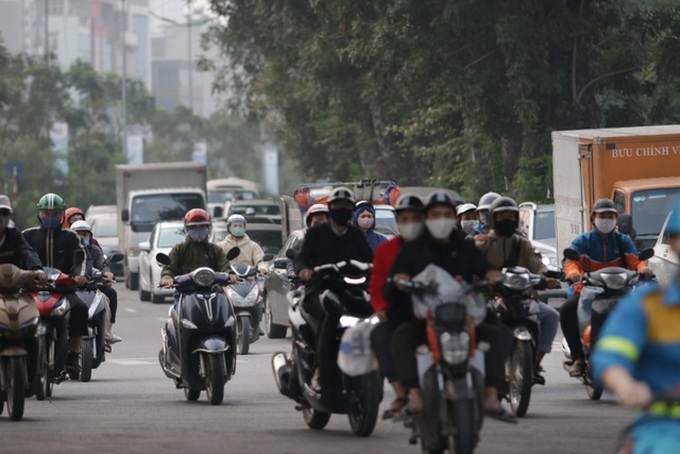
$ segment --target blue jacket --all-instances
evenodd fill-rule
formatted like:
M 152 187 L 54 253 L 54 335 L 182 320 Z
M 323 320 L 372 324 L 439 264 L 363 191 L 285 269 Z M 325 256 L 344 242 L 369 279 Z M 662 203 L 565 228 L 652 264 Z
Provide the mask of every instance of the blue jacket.
M 352 221 L 354 225 L 358 226 L 358 219 L 360 214 L 366 211 L 368 211 L 372 214 L 373 218 L 373 223 L 370 228 L 366 232 L 366 238 L 372 250 L 375 251 L 376 247 L 383 242 L 388 241 L 387 237 L 375 231 L 376 222 L 375 219 L 375 209 L 370 205 L 363 205 L 356 209 L 353 216 Z

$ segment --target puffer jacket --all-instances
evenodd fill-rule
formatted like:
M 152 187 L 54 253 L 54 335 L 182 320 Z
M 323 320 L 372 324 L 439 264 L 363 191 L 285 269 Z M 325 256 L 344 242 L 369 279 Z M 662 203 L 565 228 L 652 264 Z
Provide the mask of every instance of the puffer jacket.
M 86 256 L 86 252 L 77 233 L 71 230 L 59 228 L 52 230 L 44 229 L 41 225 L 24 230 L 22 233 L 27 242 L 37 253 L 43 265 L 43 266 L 52 267 L 58 269 L 62 272 L 74 276 L 84 276 L 89 277 Z M 84 259 L 81 263 L 76 263 L 74 255 L 77 250 L 82 250 Z
M 215 271 L 222 272 L 229 272 L 229 264 L 225 255 L 220 247 L 208 241 L 200 242 L 195 242 L 187 238 L 182 242 L 175 245 L 169 253 L 170 263 L 164 266 L 161 272 L 161 278 L 168 276 L 173 277 L 189 273 L 200 267 L 209 267 Z
M 257 266 L 259 270 L 266 272 L 268 268 L 266 263 L 262 261 L 264 254 L 263 249 L 246 234 L 239 238 L 237 238 L 230 234 L 222 241 L 218 245 L 226 255 L 231 248 L 236 247 L 240 248 L 240 253 L 238 257 L 230 262 L 237 263 L 241 262 L 246 263 L 251 266 Z

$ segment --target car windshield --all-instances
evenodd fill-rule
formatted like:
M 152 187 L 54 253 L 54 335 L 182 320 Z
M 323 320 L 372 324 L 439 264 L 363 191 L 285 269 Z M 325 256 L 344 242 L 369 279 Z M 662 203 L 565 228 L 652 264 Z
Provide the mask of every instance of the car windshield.
M 164 228 L 160 230 L 157 246 L 159 248 L 171 248 L 185 239 L 185 235 L 183 227 L 173 227 L 171 228 Z
M 680 194 L 680 188 L 664 188 L 662 189 L 644 190 L 633 193 L 631 203 L 631 213 L 633 220 L 633 227 L 638 236 L 657 236 L 661 229 L 668 213 L 671 211 L 676 195 Z
M 247 230 L 247 233 L 251 240 L 255 242 L 267 253 L 277 254 L 282 246 L 282 235 L 281 231 L 275 230 Z
M 93 231 L 93 236 L 101 238 L 104 237 L 118 237 L 118 222 L 116 218 L 98 218 L 94 220 Z
M 226 226 L 223 226 L 219 227 L 213 227 L 213 238 L 212 240 L 215 244 L 224 240 L 228 234 L 228 232 Z
M 204 208 L 203 199 L 199 193 L 181 193 L 177 194 L 167 193 L 165 194 L 141 195 L 134 198 L 132 205 L 131 220 L 137 224 L 151 224 L 151 228 L 157 221 L 181 220 L 188 210 L 195 208 Z
M 228 216 L 235 214 L 262 216 L 262 215 L 267 216 L 280 215 L 280 208 L 278 204 L 272 204 L 270 205 L 232 205 L 229 210 Z
M 376 209 L 376 224 L 378 225 L 387 227 L 394 232 L 397 233 L 398 231 L 395 214 L 392 210 Z
M 554 211 L 536 211 L 535 223 L 534 240 L 540 240 L 551 239 L 556 237 L 555 232 L 555 224 Z

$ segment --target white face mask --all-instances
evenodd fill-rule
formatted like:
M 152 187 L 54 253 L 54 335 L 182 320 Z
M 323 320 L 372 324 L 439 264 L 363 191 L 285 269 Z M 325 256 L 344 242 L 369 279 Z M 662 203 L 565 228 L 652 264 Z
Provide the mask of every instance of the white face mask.
M 461 226 L 462 230 L 469 234 L 473 232 L 474 229 L 479 225 L 479 221 L 477 220 L 465 220 L 461 221 Z
M 596 229 L 602 233 L 607 234 L 612 232 L 616 226 L 616 219 L 595 218 L 594 223 Z
M 423 229 L 424 224 L 419 222 L 415 223 L 406 223 L 398 224 L 399 233 L 405 241 L 411 241 L 415 239 L 419 236 Z
M 454 229 L 456 225 L 456 220 L 449 218 L 441 218 L 437 219 L 430 219 L 426 220 L 426 226 L 431 235 L 436 239 L 442 240 L 448 238 Z

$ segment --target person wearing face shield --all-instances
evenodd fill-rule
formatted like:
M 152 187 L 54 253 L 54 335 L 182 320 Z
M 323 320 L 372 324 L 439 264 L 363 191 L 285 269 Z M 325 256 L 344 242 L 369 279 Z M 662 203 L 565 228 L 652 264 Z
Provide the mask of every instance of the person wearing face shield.
M 453 277 L 459 277 L 468 282 L 484 278 L 491 284 L 496 282 L 500 273 L 491 267 L 473 241 L 456 229 L 456 204 L 447 191 L 436 191 L 428 196 L 426 205 L 425 230 L 418 238 L 404 245 L 395 260 L 389 274 L 393 279 L 410 280 L 424 270 L 428 265 L 433 264 L 445 270 Z M 424 407 L 423 397 L 419 385 L 416 355 L 417 346 L 427 343 L 425 320 L 417 319 L 411 313 L 410 320 L 401 324 L 393 333 L 391 345 L 397 378 L 408 394 L 408 403 L 402 408 L 401 413 L 407 415 L 421 412 Z M 501 404 L 498 398 L 498 389 L 504 382 L 504 365 L 506 356 L 503 333 L 497 324 L 485 321 L 476 326 L 476 339 L 490 344 L 490 349 L 484 356 L 486 374 L 485 378 L 486 394 L 484 405 L 486 414 L 490 417 L 506 422 L 516 423 L 516 420 Z M 385 289 L 387 300 L 396 301 L 402 291 L 398 285 L 388 284 Z
M 680 453 L 680 417 L 677 403 L 680 380 L 680 304 L 680 269 L 665 288 L 653 283 L 642 287 L 624 297 L 611 312 L 604 325 L 591 357 L 595 379 L 613 392 L 620 404 L 639 411 L 630 429 L 629 445 L 618 452 L 647 453 Z M 680 198 L 677 199 L 666 226 L 671 251 L 680 259 Z M 669 393 L 668 399 L 664 398 L 663 393 Z
M 479 221 L 477 213 L 477 206 L 471 203 L 463 203 L 457 207 L 456 211 L 457 215 L 458 227 L 467 235 L 473 234 L 475 230 L 479 225 Z
M 532 273 L 542 275 L 549 271 L 542 261 L 540 253 L 536 251 L 530 241 L 517 233 L 519 222 L 519 209 L 517 203 L 509 197 L 500 197 L 491 204 L 489 211 L 490 225 L 491 229 L 483 241 L 476 241 L 476 245 L 480 248 L 489 263 L 495 268 L 499 269 L 517 266 L 526 268 Z M 546 303 L 539 301 L 539 309 L 540 337 L 538 341 L 538 356 L 536 360 L 534 383 L 544 385 L 545 381 L 540 364 L 545 354 L 550 353 L 559 324 L 559 313 Z M 547 288 L 559 288 L 559 281 L 547 278 L 546 283 Z
M 264 275 L 268 272 L 267 264 L 262 260 L 265 254 L 262 248 L 246 234 L 247 221 L 242 215 L 235 214 L 230 216 L 227 220 L 227 228 L 228 234 L 225 238 L 219 245 L 225 253 L 237 246 L 240 250 L 239 256 L 232 261 L 235 263 L 246 263 L 251 266 L 256 266 L 260 274 Z M 236 274 L 231 275 L 232 282 L 236 282 L 239 278 Z
M 412 318 L 412 306 L 410 297 L 405 294 L 398 294 L 394 301 L 390 301 L 384 297 L 383 293 L 390 270 L 397 256 L 403 245 L 418 238 L 424 229 L 425 216 L 424 212 L 425 202 L 420 196 L 413 194 L 402 194 L 397 201 L 395 207 L 397 225 L 399 230 L 399 235 L 388 241 L 376 246 L 373 262 L 373 266 L 370 284 L 371 304 L 380 321 L 371 332 L 372 346 L 383 374 L 393 388 L 397 397 L 382 417 L 386 419 L 395 415 L 408 403 L 406 390 L 397 379 L 391 348 L 391 336 L 395 329 L 401 324 Z
M 16 228 L 11 226 L 11 222 L 13 211 L 9 198 L 5 195 L 0 195 L 0 264 L 12 264 L 24 270 L 30 270 L 36 272 L 38 280 L 42 283 L 47 282 L 47 277 L 43 270 L 42 264 L 40 258 L 36 252 L 26 241 L 21 232 Z
M 613 201 L 607 198 L 596 201 L 592 208 L 591 213 L 592 230 L 581 235 L 572 242 L 570 248 L 576 250 L 581 256 L 580 261 L 563 259 L 563 267 L 566 277 L 573 283 L 578 284 L 582 279 L 584 273 L 596 271 L 611 266 L 621 267 L 638 271 L 644 278 L 651 278 L 654 274 L 648 267 L 646 262 L 638 259 L 637 250 L 631 239 L 627 236 L 615 231 L 617 221 L 619 213 Z M 574 362 L 569 375 L 577 378 L 583 374 L 585 365 L 578 324 L 577 308 L 581 289 L 580 284 L 573 287 L 574 294 L 560 307 L 560 322 L 563 333 L 569 346 L 572 358 Z M 600 324 L 594 318 L 591 322 L 591 338 L 595 339 Z
M 367 202 L 357 206 L 354 212 L 352 222 L 360 228 L 365 233 L 368 243 L 374 251 L 378 245 L 388 240 L 387 237 L 380 233 L 375 231 L 376 222 L 375 217 L 375 210 L 372 204 Z

